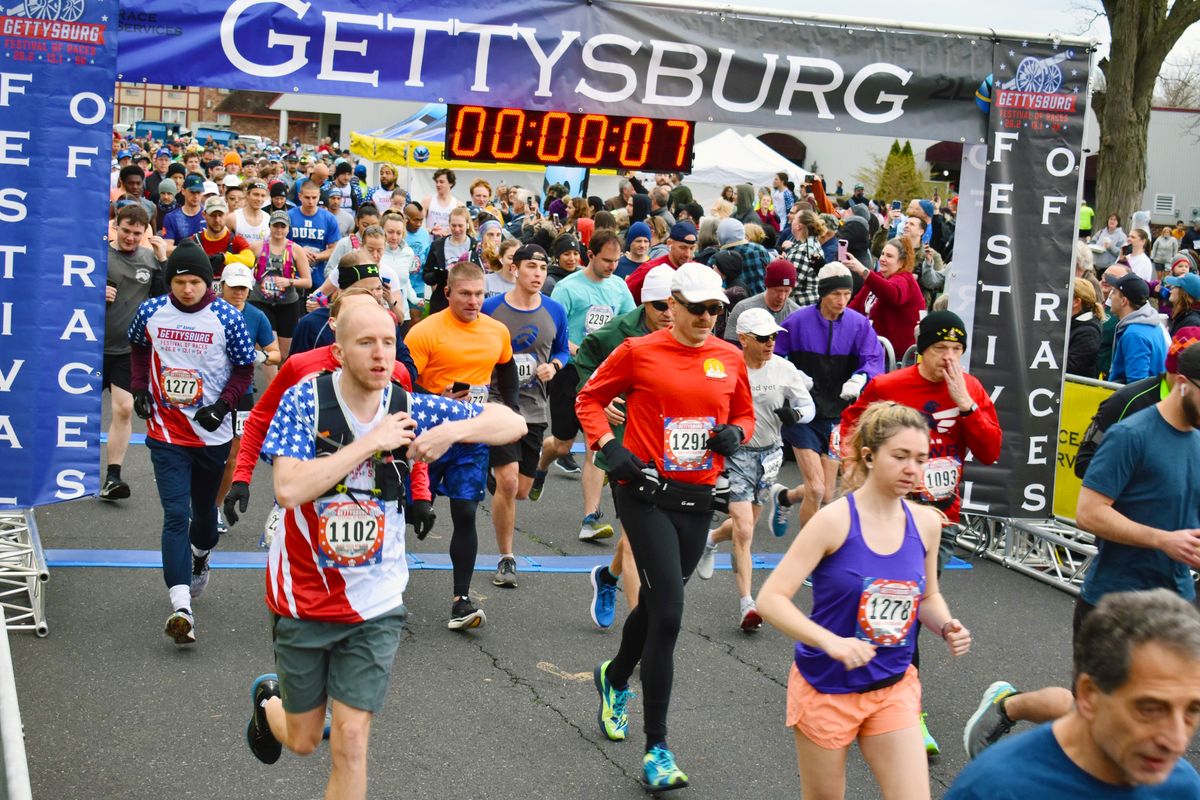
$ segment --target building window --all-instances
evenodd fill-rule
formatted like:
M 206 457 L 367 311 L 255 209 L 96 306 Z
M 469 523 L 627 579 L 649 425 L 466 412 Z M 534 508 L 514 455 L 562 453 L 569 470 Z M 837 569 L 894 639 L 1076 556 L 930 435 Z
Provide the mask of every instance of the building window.
M 1176 198 L 1174 194 L 1154 194 L 1153 213 L 1157 215 L 1175 215 L 1176 203 Z
M 188 87 L 183 85 L 169 85 L 168 88 L 174 91 L 186 91 Z
M 119 109 L 119 123 L 132 125 L 144 118 L 144 107 L 140 106 L 121 106 Z
M 231 126 L 231 115 L 228 113 L 216 113 L 216 124 L 220 126 Z
M 174 109 L 164 108 L 161 113 L 162 119 L 161 121 L 165 123 L 176 123 L 182 125 L 187 125 L 187 113 L 185 109 Z

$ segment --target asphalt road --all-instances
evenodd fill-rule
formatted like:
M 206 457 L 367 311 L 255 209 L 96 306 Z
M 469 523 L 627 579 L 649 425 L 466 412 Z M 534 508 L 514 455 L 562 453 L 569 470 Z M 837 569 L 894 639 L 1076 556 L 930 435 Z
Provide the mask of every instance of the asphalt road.
M 274 766 L 255 761 L 244 743 L 250 681 L 273 665 L 260 570 L 215 569 L 208 590 L 196 605 L 198 643 L 180 650 L 161 634 L 170 609 L 158 569 L 56 568 L 48 585 L 49 637 L 10 636 L 36 798 L 316 798 L 322 796 L 329 761 L 325 747 L 306 759 L 287 754 Z M 521 573 L 519 589 L 496 589 L 488 572 L 477 573 L 474 586 L 489 624 L 468 634 L 447 631 L 451 575 L 444 570 L 415 570 L 405 600 L 411 614 L 384 709 L 373 722 L 369 788 L 374 797 L 467 798 L 639 798 L 641 701 L 632 704 L 630 741 L 612 744 L 598 731 L 591 669 L 616 650 L 623 600 L 615 628 L 599 632 L 588 617 L 590 590 L 586 574 Z M 694 784 L 679 797 L 780 798 L 799 795 L 792 736 L 782 725 L 791 643 L 769 628 L 748 636 L 737 628 L 737 600 L 731 573 L 719 570 L 711 581 L 692 581 L 676 658 L 676 681 L 669 722 L 671 746 Z M 988 562 L 974 561 L 970 570 L 948 570 L 942 583 L 950 604 L 976 636 L 971 655 L 952 663 L 939 639 L 925 635 L 922 676 L 931 728 L 944 750 L 931 766 L 934 797 L 940 797 L 964 764 L 960 732 L 985 686 L 1002 677 L 1023 688 L 1067 683 L 1071 597 Z M 135 495 L 118 506 L 86 500 L 38 510 L 39 527 L 45 548 L 157 550 L 162 517 L 145 448 L 134 446 L 124 469 Z M 577 541 L 581 505 L 577 479 L 552 471 L 542 502 L 519 504 L 517 550 L 526 556 L 610 556 L 613 545 Z M 224 551 L 254 551 L 270 504 L 268 473 L 260 464 L 250 514 L 221 542 Z M 848 798 L 876 798 L 879 791 L 856 750 L 848 763 Z M 449 511 L 440 501 L 441 522 L 425 543 L 409 542 L 414 553 L 445 554 Z M 756 534 L 755 552 L 781 552 L 791 538 L 774 539 L 763 523 Z M 480 553 L 496 553 L 489 515 L 480 510 Z M 785 479 L 797 480 L 795 466 L 785 465 Z

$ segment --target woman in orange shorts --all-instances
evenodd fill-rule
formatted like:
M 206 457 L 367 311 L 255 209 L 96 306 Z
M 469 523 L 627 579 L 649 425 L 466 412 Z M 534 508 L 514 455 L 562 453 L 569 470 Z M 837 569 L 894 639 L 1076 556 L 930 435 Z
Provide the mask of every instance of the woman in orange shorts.
M 927 761 L 919 725 L 921 686 L 911 659 L 920 624 L 940 634 L 955 657 L 968 652 L 972 636 L 952 615 L 938 589 L 936 560 L 942 525 L 939 511 L 903 500 L 921 484 L 930 445 L 926 419 L 914 409 L 891 402 L 878 402 L 864 411 L 851 443 L 851 487 L 858 487 L 816 513 L 804 527 L 758 595 L 758 612 L 768 622 L 797 641 L 788 687 L 787 724 L 794 729 L 802 793 L 805 800 L 840 800 L 845 795 L 845 765 L 848 748 L 856 739 L 887 800 L 930 798 Z M 808 575 L 812 575 L 813 609 L 807 616 L 792 601 Z

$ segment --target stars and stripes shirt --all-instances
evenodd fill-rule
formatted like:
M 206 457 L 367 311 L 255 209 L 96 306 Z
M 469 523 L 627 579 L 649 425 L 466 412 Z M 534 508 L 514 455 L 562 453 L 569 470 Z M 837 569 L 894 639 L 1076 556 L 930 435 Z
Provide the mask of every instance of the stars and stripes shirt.
M 328 503 L 363 502 L 363 493 L 335 493 L 284 512 L 282 533 L 272 539 L 266 576 L 266 603 L 273 612 L 286 617 L 350 624 L 375 618 L 401 605 L 408 578 L 404 541 L 405 521 L 401 507 L 395 502 L 384 504 L 382 544 L 377 554 L 358 563 L 337 563 L 322 551 L 320 515 L 329 509 Z M 314 379 L 300 383 L 284 392 L 260 453 L 269 459 L 285 457 L 306 461 L 316 458 L 316 384 Z M 472 418 L 482 411 L 481 406 L 424 394 L 411 394 L 409 412 L 416 423 L 415 436 L 444 422 Z M 375 488 L 372 464 L 368 459 L 352 470 L 343 483 L 352 491 Z M 365 424 L 347 415 L 356 438 L 364 436 L 382 421 L 389 406 L 391 386 L 384 390 L 376 417 Z M 334 382 L 340 382 L 341 370 L 334 372 Z
M 169 294 L 147 299 L 139 306 L 128 332 L 131 345 L 151 348 L 149 389 L 154 399 L 153 414 L 147 422 L 148 435 L 156 440 L 188 447 L 200 447 L 228 443 L 233 437 L 232 414 L 227 414 L 217 431 L 209 432 L 193 422 L 196 410 L 218 401 L 234 367 L 254 364 L 254 344 L 241 313 L 227 302 L 218 298 L 199 311 L 184 312 L 171 303 Z

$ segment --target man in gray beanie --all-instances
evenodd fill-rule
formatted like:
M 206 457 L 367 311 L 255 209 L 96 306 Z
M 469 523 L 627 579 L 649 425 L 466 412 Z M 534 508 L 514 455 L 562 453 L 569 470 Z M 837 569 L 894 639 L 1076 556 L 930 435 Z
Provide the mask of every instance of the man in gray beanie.
M 762 293 L 765 289 L 765 278 L 766 268 L 772 259 L 771 253 L 760 245 L 746 240 L 744 225 L 736 219 L 726 218 L 718 226 L 717 233 L 718 243 L 723 251 L 737 252 L 742 258 L 743 266 L 741 278 L 750 296 Z

